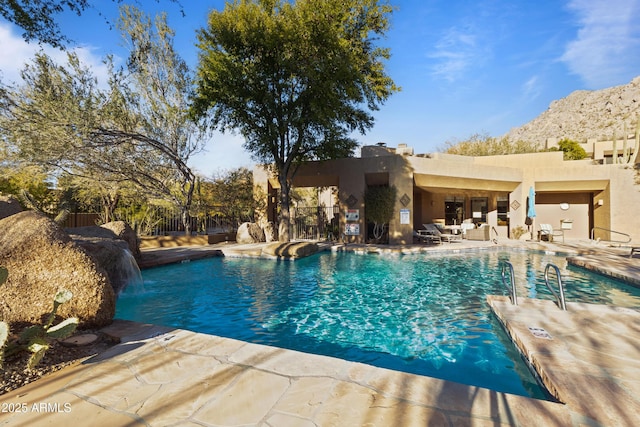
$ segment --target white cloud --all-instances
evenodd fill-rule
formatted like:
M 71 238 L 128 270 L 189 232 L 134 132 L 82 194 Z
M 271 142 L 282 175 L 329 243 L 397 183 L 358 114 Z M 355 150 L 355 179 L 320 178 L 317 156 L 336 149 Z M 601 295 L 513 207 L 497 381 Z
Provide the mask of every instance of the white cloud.
M 23 41 L 23 39 L 13 33 L 9 24 L 4 23 L 0 23 L 0 43 L 3 53 L 0 57 L 0 71 L 3 81 L 7 83 L 17 82 L 20 78 L 20 71 L 24 65 L 38 50 L 37 45 L 30 45 Z
M 567 66 L 572 73 L 578 75 L 591 90 L 626 83 L 640 73 L 640 27 L 638 23 L 640 19 L 640 0 L 571 0 L 568 4 L 569 11 L 575 14 L 579 28 L 575 39 L 569 42 L 561 59 Z
M 47 46 L 41 46 L 37 44 L 31 44 L 24 41 L 21 36 L 15 33 L 12 26 L 7 23 L 0 23 L 0 46 L 2 46 L 2 55 L 0 55 L 0 75 L 4 83 L 12 84 L 21 82 L 20 73 L 26 63 L 30 62 L 38 51 L 42 51 L 52 58 L 58 64 L 65 64 L 67 59 L 66 52 Z M 103 63 L 102 59 L 94 53 L 95 49 L 88 46 L 82 46 L 73 49 L 77 54 L 84 65 L 89 67 L 100 82 L 106 82 L 108 74 L 107 66 Z
M 473 34 L 469 32 L 464 32 L 454 27 L 448 30 L 436 44 L 436 51 L 427 56 L 436 60 L 436 64 L 432 68 L 432 75 L 439 78 L 452 82 L 461 78 L 466 71 L 472 67 L 478 56 L 477 41 L 477 37 Z
M 536 99 L 540 95 L 541 91 L 539 84 L 539 80 L 537 75 L 530 77 L 524 84 L 523 87 L 523 97 L 528 101 Z

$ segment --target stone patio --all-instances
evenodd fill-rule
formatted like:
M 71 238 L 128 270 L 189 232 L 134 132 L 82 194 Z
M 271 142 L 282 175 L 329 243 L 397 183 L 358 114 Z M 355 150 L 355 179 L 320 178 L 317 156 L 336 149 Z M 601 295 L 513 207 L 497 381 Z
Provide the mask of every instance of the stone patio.
M 97 426 L 464 426 L 638 426 L 640 422 L 640 315 L 638 310 L 586 304 L 568 304 L 568 311 L 563 312 L 551 301 L 521 299 L 517 308 L 504 297 L 488 297 L 492 308 L 514 340 L 538 371 L 549 389 L 561 403 L 538 400 L 432 378 L 393 371 L 329 357 L 303 353 L 182 330 L 118 320 L 104 331 L 119 339 L 121 343 L 106 352 L 0 397 L 0 426 L 90 425 Z M 176 262 L 193 257 L 224 255 L 233 256 L 230 245 L 216 245 L 177 252 L 154 252 L 155 260 Z M 421 251 L 431 247 L 379 248 L 354 246 L 347 250 L 374 251 L 378 250 Z M 485 246 L 445 244 L 434 250 L 465 250 L 473 247 L 490 249 L 492 242 L 481 242 Z M 235 247 L 235 256 L 247 256 L 256 249 Z M 627 258 L 627 271 L 633 272 L 640 260 Z M 532 243 L 546 250 L 558 250 L 557 245 Z M 579 250 L 567 244 L 559 249 L 577 254 Z M 609 260 L 603 256 L 600 268 L 604 271 Z

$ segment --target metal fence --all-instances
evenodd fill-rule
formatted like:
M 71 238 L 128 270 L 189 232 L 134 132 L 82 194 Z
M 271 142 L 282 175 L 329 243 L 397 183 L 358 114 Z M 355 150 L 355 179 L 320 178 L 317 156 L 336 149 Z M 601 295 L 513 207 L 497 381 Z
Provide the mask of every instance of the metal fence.
M 131 206 L 117 208 L 113 215 L 113 220 L 126 221 L 140 236 L 168 235 L 185 233 L 185 229 L 179 209 L 156 206 Z M 254 222 L 253 214 L 230 214 L 225 212 L 225 207 L 217 206 L 209 206 L 205 207 L 197 207 L 190 210 L 189 215 L 191 232 L 195 234 L 208 234 L 223 233 L 235 231 L 242 222 Z M 96 225 L 100 224 L 104 217 L 100 213 L 70 213 L 62 227 L 78 227 Z
M 297 240 L 326 240 L 330 241 L 337 240 L 339 236 L 339 206 L 334 206 L 330 207 L 297 207 L 292 209 L 291 213 L 292 233 L 292 239 Z
M 89 226 L 93 226 L 97 225 L 100 221 L 100 214 L 92 213 L 70 213 L 62 224 L 62 228 L 72 228 Z
M 185 230 L 180 211 L 174 208 L 154 206 L 133 206 L 118 208 L 114 213 L 114 220 L 126 221 L 140 236 L 150 236 L 183 234 Z M 291 235 L 293 240 L 337 240 L 339 236 L 339 205 L 330 207 L 296 207 L 291 210 Z M 224 233 L 236 231 L 242 222 L 254 222 L 254 214 L 231 214 L 225 213 L 225 208 L 220 206 L 209 206 L 190 209 L 190 220 L 191 232 L 195 234 L 209 234 Z M 103 217 L 100 213 L 92 212 L 88 213 L 70 213 L 62 227 L 69 228 L 96 225 L 101 223 Z

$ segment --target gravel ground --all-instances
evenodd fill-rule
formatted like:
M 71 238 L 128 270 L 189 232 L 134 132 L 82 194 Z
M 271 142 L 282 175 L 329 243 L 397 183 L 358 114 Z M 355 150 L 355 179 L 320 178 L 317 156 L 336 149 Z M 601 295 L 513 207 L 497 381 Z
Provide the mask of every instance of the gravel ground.
M 98 331 L 81 330 L 74 335 L 85 334 L 94 334 L 98 336 L 97 340 L 89 345 L 77 346 L 65 346 L 56 341 L 53 342 L 38 365 L 33 370 L 27 370 L 26 367 L 30 354 L 29 352 L 24 352 L 17 354 L 5 359 L 1 370 L 2 380 L 0 387 L 0 395 L 2 395 L 32 382 L 46 375 L 57 371 L 91 356 L 101 353 L 110 347 L 117 344 Z M 15 330 L 11 328 L 12 332 Z

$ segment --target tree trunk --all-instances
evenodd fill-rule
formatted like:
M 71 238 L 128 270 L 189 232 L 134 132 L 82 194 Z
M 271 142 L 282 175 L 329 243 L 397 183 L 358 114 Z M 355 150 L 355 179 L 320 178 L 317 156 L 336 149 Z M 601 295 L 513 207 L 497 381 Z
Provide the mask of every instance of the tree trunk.
M 279 242 L 286 243 L 290 241 L 290 185 L 286 177 L 286 174 L 279 174 L 279 181 L 281 189 L 280 194 L 280 207 L 279 230 L 278 236 Z
M 196 182 L 196 177 L 192 175 L 189 170 L 189 175 L 184 176 L 183 186 L 182 184 L 183 191 L 186 187 L 186 189 L 183 193 L 184 200 L 180 207 L 181 213 L 181 217 L 185 232 L 185 236 L 190 236 L 192 231 L 191 226 L 191 218 L 189 213 L 193 200 L 193 195 L 195 190 Z
M 182 205 L 181 210 L 181 217 L 185 232 L 186 237 L 191 235 L 191 222 L 188 208 Z
M 109 195 L 102 195 L 104 218 L 104 222 L 107 223 L 111 222 L 115 220 L 114 215 L 115 210 L 117 207 L 120 198 L 118 194 L 114 195 L 115 196 Z

